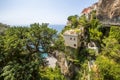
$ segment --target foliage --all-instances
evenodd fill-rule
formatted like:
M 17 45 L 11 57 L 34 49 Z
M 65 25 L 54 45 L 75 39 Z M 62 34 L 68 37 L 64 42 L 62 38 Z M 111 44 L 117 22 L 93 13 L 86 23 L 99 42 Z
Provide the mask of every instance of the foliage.
M 4 33 L 4 31 L 10 26 L 2 23 L 0 23 L 0 24 L 0 35 Z
M 62 75 L 59 69 L 59 68 L 56 67 L 55 69 L 49 68 L 45 67 L 47 68 L 41 69 L 40 70 L 41 79 L 44 80 L 65 80 L 64 76 Z
M 52 29 L 48 28 L 48 24 L 41 24 L 43 25 L 36 24 L 32 24 L 30 29 L 28 30 L 30 31 L 27 35 L 29 44 L 28 45 L 29 48 L 32 44 L 33 45 L 32 48 L 33 49 L 35 50 L 33 51 L 39 51 L 43 53 L 44 52 L 50 52 L 51 50 L 50 51 L 51 47 L 51 44 L 55 42 L 53 42 L 54 40 L 54 39 L 56 36 L 57 31 Z M 40 46 L 41 49 L 39 49 Z
M 111 26 L 110 33 L 110 37 L 113 38 L 114 38 L 119 41 L 120 44 L 120 27 L 118 26 Z
M 71 26 L 65 26 L 63 30 L 61 31 L 61 35 L 62 34 L 66 31 L 71 29 Z
M 100 30 L 101 25 L 97 19 L 93 19 L 89 22 L 90 26 L 89 31 L 90 36 L 90 40 L 97 41 L 101 42 L 102 34 L 102 32 Z
M 16 60 L 12 61 L 9 61 L 6 65 L 5 67 L 4 65 L 3 72 L 1 75 L 2 76 L 4 76 L 4 80 L 32 80 L 30 79 L 35 80 L 39 80 L 39 78 L 37 74 L 39 73 L 37 73 L 38 69 L 37 71 L 38 63 L 39 62 L 33 62 L 35 61 L 30 62 L 26 62 L 26 65 L 25 63 L 23 64 L 16 62 Z
M 111 37 L 104 39 L 105 46 L 103 50 L 102 51 L 103 55 L 104 55 L 112 59 L 116 62 L 119 62 L 120 60 L 120 45 L 118 41 L 114 38 L 109 38 Z
M 119 76 L 120 72 L 120 62 L 119 64 L 120 60 L 120 55 L 119 57 L 120 53 L 120 45 L 118 39 L 118 35 L 116 38 L 115 36 L 120 34 L 117 34 L 116 29 L 119 29 L 116 27 L 111 27 L 109 37 L 108 37 L 103 40 L 104 44 L 104 45 L 102 49 L 101 56 L 100 54 L 96 61 L 98 65 L 100 72 L 101 78 L 104 80 L 108 80 L 106 79 L 113 80 L 119 80 L 120 78 L 120 74 Z
M 86 59 L 84 63 L 81 63 L 81 67 L 79 71 L 77 73 L 77 77 L 76 75 L 75 80 L 86 80 L 87 78 L 88 72 L 89 72 L 87 63 L 88 61 Z
M 68 22 L 72 23 L 71 24 L 71 28 L 76 28 L 78 25 L 78 15 L 72 15 L 74 16 L 69 16 L 68 18 Z
M 98 72 L 91 72 L 91 79 L 106 80 L 119 80 L 120 78 L 120 55 L 119 57 L 120 53 L 120 28 L 117 26 L 112 26 L 109 28 L 104 28 L 104 26 L 98 21 L 100 20 L 97 20 L 95 16 L 95 12 L 92 12 L 92 16 L 91 20 L 87 20 L 85 16 L 84 15 L 79 18 L 78 22 L 80 22 L 77 24 L 84 26 L 84 28 L 87 33 L 87 34 L 84 35 L 87 36 L 87 40 L 83 39 L 83 42 L 87 42 L 94 41 L 99 49 L 100 51 L 100 55 L 99 53 L 96 57 L 95 52 L 94 50 L 87 49 L 87 47 L 82 45 L 82 47 L 80 47 L 80 49 L 78 53 L 77 57 L 75 57 L 75 60 L 79 60 L 79 64 L 81 64 L 80 67 L 80 71 L 77 72 L 76 80 L 87 79 L 85 76 L 86 76 L 90 73 L 86 71 L 88 70 L 86 59 L 87 60 L 95 60 L 96 62 L 96 64 L 98 68 Z M 68 20 L 71 20 L 72 16 L 70 16 Z M 69 53 L 74 53 L 73 50 Z M 84 66 L 82 65 L 86 64 L 86 66 Z M 69 55 L 67 54 L 67 56 L 71 56 Z M 72 55 L 73 56 L 76 54 Z M 76 64 L 75 66 L 77 66 Z
M 64 51 L 65 51 L 65 49 L 64 40 L 62 35 L 59 35 L 57 39 L 55 41 L 54 46 L 55 50 Z
M 83 26 L 84 27 L 88 26 L 88 21 L 85 16 L 86 15 L 82 15 L 79 19 L 79 24 Z
M 0 36 L 0 70 L 0 79 L 9 80 L 38 80 L 40 79 L 39 70 L 39 66 L 43 65 L 42 60 L 40 56 L 43 52 L 49 52 L 52 50 L 50 49 L 51 45 L 52 41 L 53 42 L 55 34 L 56 36 L 56 31 L 47 27 L 49 25 L 45 24 L 42 24 L 42 25 L 35 23 L 36 24 L 31 24 L 30 27 L 11 27 L 6 30 L 4 35 L 2 36 Z M 43 49 L 40 49 L 41 48 Z
M 30 25 L 30 27 L 26 27 L 18 26 L 10 27 L 7 25 L 0 23 L 0 80 L 51 80 L 66 80 L 64 77 L 61 73 L 59 68 L 57 67 L 54 69 L 49 68 L 44 65 L 44 61 L 41 57 L 41 54 L 46 53 L 51 53 L 55 50 L 62 51 L 66 53 L 65 55 L 67 56 L 68 64 L 73 65 L 72 69 L 76 68 L 80 68 L 75 72 L 74 76 L 70 75 L 76 80 L 84 80 L 88 79 L 88 74 L 92 75 L 91 76 L 91 79 L 95 80 L 99 78 L 99 80 L 119 80 L 120 78 L 120 27 L 116 26 L 111 26 L 109 31 L 108 28 L 104 28 L 104 27 L 96 18 L 96 12 L 94 11 L 92 12 L 91 13 L 91 19 L 89 20 L 86 19 L 85 14 L 80 17 L 76 16 L 78 15 L 73 15 L 68 17 L 68 21 L 71 25 L 66 25 L 59 36 L 56 35 L 57 31 L 52 29 L 48 28 L 48 24 L 44 23 L 40 25 L 39 23 L 35 23 Z M 64 40 L 62 34 L 67 30 L 74 29 L 82 27 L 80 26 L 84 27 L 83 38 L 80 42 L 86 42 L 78 49 L 74 49 L 69 47 L 65 47 L 64 42 Z M 90 72 L 88 69 L 88 61 L 90 60 L 95 60 L 95 64 L 97 65 L 99 74 L 100 76 L 95 77 L 97 74 L 96 72 Z M 87 44 L 91 41 L 95 42 L 98 48 L 101 48 L 100 54 L 96 56 L 94 50 L 88 49 Z M 107 32 L 108 35 L 105 37 L 103 37 L 107 34 L 103 32 Z M 77 34 L 81 32 L 76 30 Z M 77 69 L 73 70 L 74 71 Z
M 120 74 L 119 76 L 120 72 L 120 65 L 116 63 L 110 59 L 108 59 L 108 58 L 103 56 L 99 56 L 97 59 L 97 61 L 96 61 L 99 67 L 101 78 L 103 80 L 119 80 L 120 78 Z

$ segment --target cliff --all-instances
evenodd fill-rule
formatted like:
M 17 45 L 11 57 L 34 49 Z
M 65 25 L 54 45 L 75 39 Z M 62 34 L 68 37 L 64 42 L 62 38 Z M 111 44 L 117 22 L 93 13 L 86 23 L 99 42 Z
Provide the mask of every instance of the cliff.
M 116 22 L 120 22 L 120 0 L 99 0 L 98 4 L 97 15 L 98 19 L 104 21 L 109 21 Z

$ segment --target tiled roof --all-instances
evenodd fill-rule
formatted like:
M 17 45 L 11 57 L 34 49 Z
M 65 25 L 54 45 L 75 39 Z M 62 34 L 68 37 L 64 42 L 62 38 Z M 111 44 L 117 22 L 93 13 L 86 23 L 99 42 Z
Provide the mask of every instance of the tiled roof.
M 83 9 L 82 13 L 86 14 L 89 13 L 93 8 L 94 10 L 94 7 L 98 5 L 98 3 L 94 3 L 93 5 L 87 8 Z
M 89 7 L 90 8 L 86 8 L 81 12 L 85 14 L 90 12 L 91 8 Z

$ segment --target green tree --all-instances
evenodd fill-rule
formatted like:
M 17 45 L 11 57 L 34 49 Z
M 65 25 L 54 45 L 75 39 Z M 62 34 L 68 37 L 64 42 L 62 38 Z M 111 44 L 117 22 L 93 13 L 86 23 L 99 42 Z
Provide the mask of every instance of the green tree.
M 61 75 L 60 69 L 56 67 L 55 69 L 49 68 L 40 69 L 40 73 L 41 77 L 42 80 L 66 80 L 62 74 Z
M 100 30 L 101 26 L 102 26 L 97 19 L 92 19 L 89 23 L 89 30 L 90 36 L 90 40 L 99 41 L 101 41 L 102 37 L 102 32 Z
M 0 35 L 4 33 L 4 31 L 10 26 L 2 23 L 0 23 L 0 24 Z
M 120 65 L 116 63 L 110 59 L 104 56 L 99 56 L 96 61 L 98 65 L 98 68 L 100 72 L 100 76 L 101 80 L 119 80 L 120 78 L 120 74 L 119 76 L 120 72 Z
M 109 37 L 103 40 L 103 41 L 105 44 L 105 46 L 102 50 L 103 55 L 104 55 L 110 58 L 111 59 L 115 60 L 114 61 L 119 63 L 120 59 L 120 45 L 118 41 L 114 38 Z
M 46 53 L 44 52 L 49 53 L 51 50 L 51 44 L 54 43 L 54 38 L 55 40 L 57 31 L 52 29 L 48 28 L 48 24 L 44 24 L 44 23 L 41 25 L 40 25 L 36 23 L 34 24 L 32 24 L 29 30 L 29 33 L 27 33 L 28 42 L 27 46 L 29 49 L 31 53 L 31 50 L 35 52 L 37 52 Z M 32 44 L 32 48 L 31 46 Z
M 71 23 L 71 28 L 76 28 L 78 25 L 78 17 L 79 19 L 78 15 L 73 15 L 75 16 L 69 16 L 67 20 Z
M 11 27 L 6 30 L 4 36 L 0 37 L 0 51 L 1 49 L 0 56 L 0 64 L 1 62 L 0 69 L 1 69 L 0 74 L 0 78 L 4 79 L 5 80 L 38 80 L 40 79 L 39 68 L 42 64 L 43 65 L 42 61 L 43 61 L 40 56 L 43 52 L 49 52 L 50 50 L 51 44 L 54 39 L 55 34 L 56 36 L 56 31 L 47 27 L 49 26 L 47 24 L 43 24 L 41 25 L 36 23 L 34 24 L 33 24 L 29 27 Z M 2 56 L 3 54 L 3 58 Z
M 65 51 L 65 48 L 63 36 L 60 34 L 56 40 L 55 39 L 55 43 L 54 46 L 55 50 L 61 51 Z
M 110 31 L 110 37 L 113 38 L 114 38 L 119 41 L 120 44 L 120 27 L 118 26 L 111 26 Z
M 120 45 L 118 40 L 120 36 L 119 33 L 118 35 L 116 31 L 118 28 L 116 27 L 111 27 L 109 37 L 108 37 L 104 39 L 103 38 L 104 45 L 101 52 L 101 56 L 100 54 L 96 61 L 98 65 L 100 72 L 101 78 L 104 80 L 119 80 L 120 78 L 120 74 L 119 76 L 120 72 L 120 62 L 119 64 L 120 60 L 120 55 L 119 57 L 120 53 Z
M 88 21 L 85 16 L 86 15 L 82 15 L 79 19 L 79 24 L 83 26 L 84 27 L 88 26 Z

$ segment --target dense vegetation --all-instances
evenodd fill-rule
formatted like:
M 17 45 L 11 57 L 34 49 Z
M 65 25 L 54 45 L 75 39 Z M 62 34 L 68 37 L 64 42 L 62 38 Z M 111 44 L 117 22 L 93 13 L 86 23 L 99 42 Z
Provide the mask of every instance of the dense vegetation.
M 96 18 L 94 14 L 91 14 L 92 16 L 90 20 L 87 20 L 85 16 L 84 15 L 80 17 L 72 16 L 68 17 L 68 22 L 72 23 L 70 24 L 72 25 L 66 25 L 62 32 L 63 34 L 66 30 L 84 27 L 84 38 L 80 41 L 86 43 L 94 42 L 98 48 L 98 53 L 96 53 L 96 50 L 93 50 L 86 47 L 89 45 L 84 44 L 83 43 L 79 49 L 80 50 L 76 50 L 78 52 L 75 52 L 74 50 L 76 49 L 71 49 L 69 50 L 74 52 L 71 53 L 74 53 L 72 55 L 68 54 L 65 56 L 70 56 L 72 60 L 73 63 L 72 64 L 76 66 L 73 69 L 77 67 L 78 69 L 79 67 L 79 71 L 75 71 L 76 75 L 73 75 L 72 80 L 85 80 L 89 78 L 89 79 L 96 80 L 119 80 L 120 78 L 120 44 L 120 27 L 118 26 L 111 26 L 107 27 L 101 24 Z M 94 64 L 91 70 L 89 70 L 89 65 L 87 64 L 92 62 L 93 60 Z M 69 63 L 70 62 L 72 61 L 68 59 Z M 78 56 L 76 57 L 72 58 L 74 57 L 72 56 Z M 67 52 L 64 53 L 68 53 L 68 50 Z M 70 21 L 73 20 L 72 22 Z M 77 22 L 77 26 L 76 24 Z
M 80 16 L 75 15 L 71 16 L 68 17 L 68 24 L 67 24 L 59 35 L 57 35 L 57 31 L 52 29 L 47 26 L 49 25 L 44 23 L 40 25 L 40 24 L 36 23 L 32 24 L 28 27 L 18 26 L 10 27 L 6 25 L 0 24 L 0 76 L 0 80 L 68 80 L 66 79 L 75 80 L 85 80 L 89 79 L 94 80 L 120 80 L 120 27 L 118 26 L 112 26 L 106 27 L 100 23 L 98 19 L 97 20 L 95 16 L 93 11 L 90 20 L 89 19 L 88 21 L 84 15 L 79 17 Z M 43 53 L 47 53 L 51 54 L 56 50 L 63 53 L 68 63 L 69 72 L 65 75 L 61 73 L 60 67 L 57 65 L 55 69 L 47 67 L 44 60 L 41 56 Z M 65 47 L 64 42 L 63 34 L 66 30 L 79 28 L 83 27 L 84 29 L 83 33 L 84 35 L 81 40 L 81 45 L 78 49 L 74 49 L 69 47 Z M 91 42 L 93 42 L 96 44 L 98 51 L 92 49 L 88 49 L 87 44 Z M 89 63 L 94 64 L 90 71 L 89 67 Z
M 0 34 L 4 34 L 2 33 L 10 26 L 5 24 L 4 24 L 0 23 Z
M 56 32 L 58 31 L 48 28 L 48 24 L 42 24 L 42 25 L 35 23 L 36 24 L 31 24 L 30 27 L 18 27 L 20 26 L 14 27 L 9 27 L 4 33 L 4 35 L 0 35 L 0 80 L 41 80 L 39 79 L 46 80 L 50 80 L 53 75 L 51 73 L 53 73 L 57 72 L 58 76 L 53 77 L 54 79 L 55 77 L 59 79 L 61 77 L 59 73 L 59 69 L 55 70 L 50 69 L 45 67 L 45 64 L 43 60 L 40 55 L 45 52 L 49 53 L 53 51 L 55 47 L 56 46 L 51 46 L 51 43 L 54 43 L 54 40 L 56 36 Z M 47 74 L 45 73 L 49 73 Z M 47 71 L 46 70 L 47 68 Z

